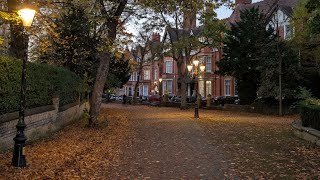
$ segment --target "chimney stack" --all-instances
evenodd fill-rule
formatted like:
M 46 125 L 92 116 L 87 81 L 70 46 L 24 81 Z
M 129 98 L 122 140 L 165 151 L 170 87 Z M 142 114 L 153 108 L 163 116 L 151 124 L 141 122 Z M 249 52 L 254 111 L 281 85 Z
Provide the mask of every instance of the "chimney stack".
M 188 31 L 189 30 L 195 29 L 196 27 L 196 12 L 192 10 L 186 10 L 183 15 L 183 29 Z
M 151 41 L 154 42 L 160 42 L 160 34 L 158 33 L 153 33 L 151 36 Z
M 236 5 L 241 4 L 251 4 L 252 2 L 252 0 L 235 0 Z

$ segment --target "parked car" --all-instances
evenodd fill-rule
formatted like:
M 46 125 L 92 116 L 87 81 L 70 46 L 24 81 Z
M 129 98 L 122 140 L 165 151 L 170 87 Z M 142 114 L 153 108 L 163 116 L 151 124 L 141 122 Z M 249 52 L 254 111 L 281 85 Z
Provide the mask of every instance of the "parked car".
M 226 96 L 216 96 L 214 99 L 214 105 L 220 105 L 224 106 L 224 104 L 234 104 L 236 99 L 238 99 L 238 97 Z
M 139 96 L 138 99 L 139 97 L 139 101 L 143 102 L 141 101 L 147 101 L 148 99 L 148 97 L 146 96 Z
M 160 95 L 149 95 L 148 100 L 150 102 L 156 101 L 160 101 L 161 99 Z
M 116 100 L 116 97 L 118 97 L 114 95 L 110 95 L 110 100 Z
M 171 97 L 170 101 L 173 102 L 181 102 L 181 96 L 177 96 L 175 95 Z
M 240 105 L 240 99 L 238 97 L 234 102 L 234 104 L 239 105 Z
M 195 103 L 196 101 L 196 97 L 194 96 L 187 96 L 187 102 L 190 103 Z
M 123 96 L 117 96 L 116 95 L 115 100 L 122 101 L 123 100 Z
M 172 102 L 181 102 L 181 96 L 174 96 L 169 100 Z M 192 103 L 196 102 L 196 98 L 193 96 L 187 96 L 187 101 L 188 103 Z

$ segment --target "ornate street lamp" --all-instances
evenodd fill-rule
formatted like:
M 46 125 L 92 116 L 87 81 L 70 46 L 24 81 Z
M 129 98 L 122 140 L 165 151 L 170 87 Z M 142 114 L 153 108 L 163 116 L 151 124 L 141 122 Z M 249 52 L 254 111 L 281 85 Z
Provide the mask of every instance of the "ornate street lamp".
M 202 64 L 199 65 L 200 62 L 198 58 L 196 57 L 192 59 L 192 64 L 187 65 L 187 67 L 188 71 L 192 74 L 190 75 L 195 78 L 195 88 L 194 86 L 195 94 L 195 99 L 196 97 L 195 105 L 195 109 L 194 116 L 195 118 L 199 118 L 199 114 L 198 109 L 199 109 L 199 105 L 197 101 L 198 91 L 198 78 L 201 72 L 204 72 L 205 68 L 206 67 Z
M 16 167 L 20 167 L 22 168 L 26 167 L 26 160 L 24 151 L 25 143 L 27 138 L 25 137 L 24 130 L 26 126 L 24 119 L 25 118 L 26 98 L 26 85 L 27 87 L 26 80 L 26 75 L 27 63 L 28 55 L 27 57 L 28 41 L 28 35 L 26 31 L 26 28 L 31 26 L 33 21 L 34 16 L 36 12 L 36 11 L 30 8 L 24 8 L 20 10 L 19 9 L 18 14 L 22 21 L 24 28 L 24 36 L 26 37 L 24 47 L 25 47 L 24 51 L 24 55 L 22 69 L 21 85 L 20 98 L 20 102 L 19 119 L 17 125 L 16 124 L 17 131 L 16 135 L 13 140 L 15 141 L 12 162 L 11 164 Z
M 160 101 L 161 103 L 162 97 L 162 80 L 164 79 L 160 78 L 159 79 L 159 89 Z

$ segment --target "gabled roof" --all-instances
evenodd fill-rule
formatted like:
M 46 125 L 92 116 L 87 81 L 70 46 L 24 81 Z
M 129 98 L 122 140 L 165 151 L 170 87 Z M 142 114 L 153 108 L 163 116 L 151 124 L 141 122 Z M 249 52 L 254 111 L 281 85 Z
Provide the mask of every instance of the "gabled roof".
M 265 0 L 263 1 L 262 1 L 250 4 L 237 4 L 235 8 L 235 9 L 231 15 L 228 20 L 228 24 L 233 23 L 240 21 L 240 13 L 245 10 L 247 9 L 251 9 L 252 7 L 259 8 L 260 12 L 264 14 L 268 17 L 272 16 L 275 11 L 279 9 L 283 11 L 287 16 L 292 16 L 293 8 L 297 6 L 298 0 Z
M 167 27 L 165 32 L 164 39 L 164 41 L 168 34 L 169 36 L 169 38 L 174 42 L 175 42 L 179 39 L 177 38 L 188 37 L 189 37 L 191 32 L 194 36 L 199 36 L 203 30 L 203 26 L 199 26 L 201 27 L 197 27 L 193 29 L 186 29 L 188 30 L 183 29 L 171 28 Z

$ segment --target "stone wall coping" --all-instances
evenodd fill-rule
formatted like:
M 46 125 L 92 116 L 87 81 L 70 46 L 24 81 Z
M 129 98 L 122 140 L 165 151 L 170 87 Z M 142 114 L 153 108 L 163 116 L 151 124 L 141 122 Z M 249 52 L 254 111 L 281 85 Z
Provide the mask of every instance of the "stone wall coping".
M 44 106 L 28 109 L 25 110 L 25 116 L 30 116 L 35 114 L 39 114 L 45 112 L 55 110 L 54 106 L 52 105 L 46 105 L 48 106 Z M 11 121 L 19 118 L 19 111 L 15 111 L 15 112 L 3 114 L 4 115 L 0 115 L 0 124 L 3 123 Z
M 74 103 L 70 103 L 59 107 L 59 112 L 62 112 L 67 110 L 72 107 L 80 105 L 79 104 L 79 102 L 72 102 Z
M 304 127 L 303 128 L 302 123 L 300 120 L 296 120 L 298 121 L 294 121 L 292 124 L 292 127 L 296 129 L 297 130 L 304 132 L 305 132 L 314 136 L 315 136 L 320 139 L 320 131 L 309 127 Z

